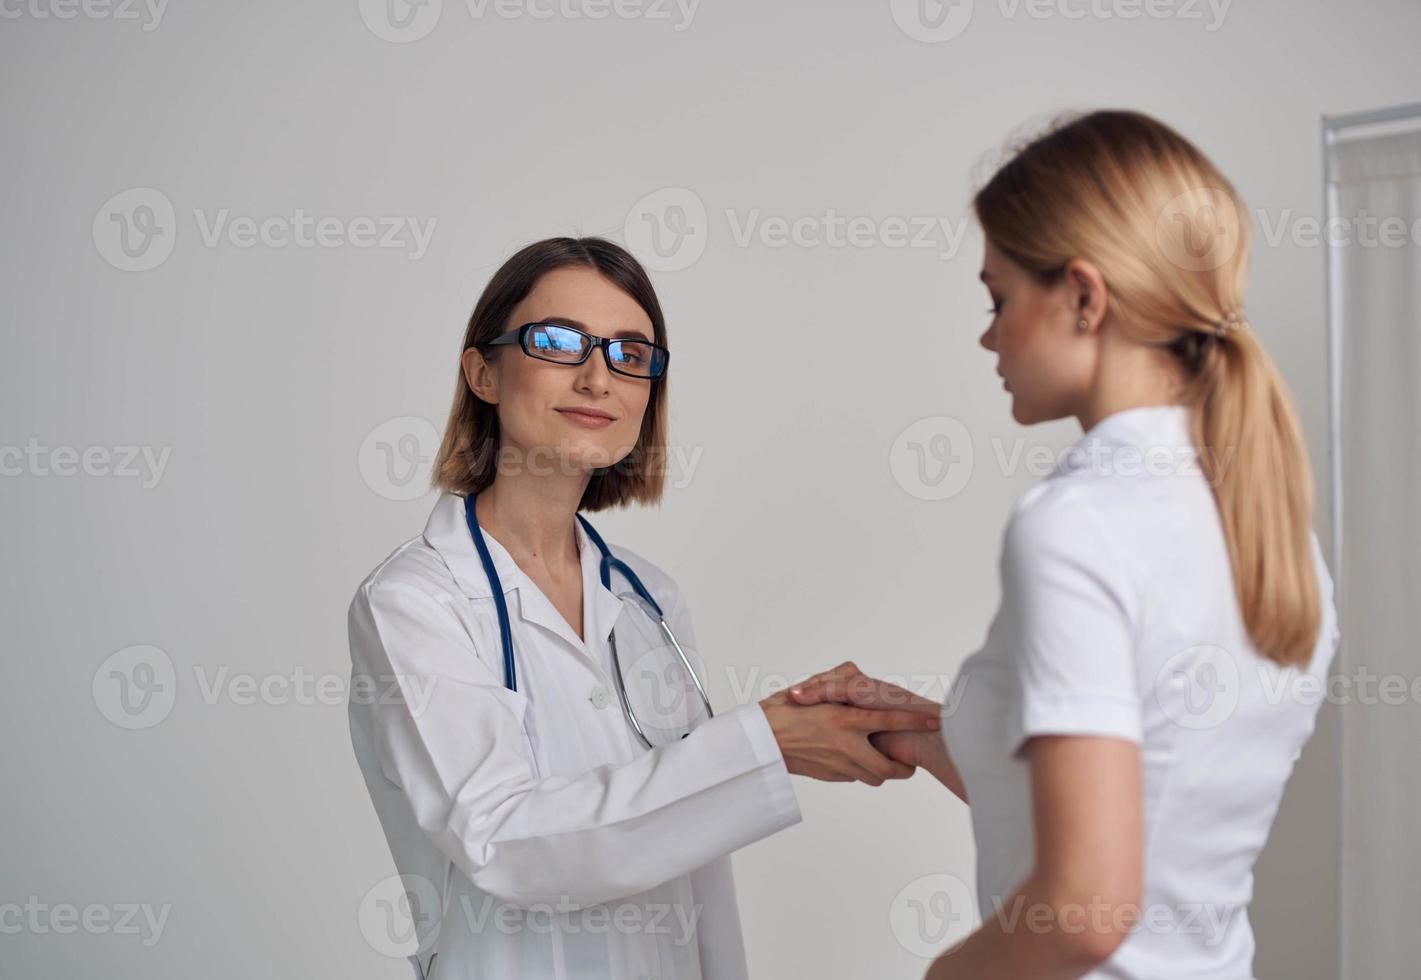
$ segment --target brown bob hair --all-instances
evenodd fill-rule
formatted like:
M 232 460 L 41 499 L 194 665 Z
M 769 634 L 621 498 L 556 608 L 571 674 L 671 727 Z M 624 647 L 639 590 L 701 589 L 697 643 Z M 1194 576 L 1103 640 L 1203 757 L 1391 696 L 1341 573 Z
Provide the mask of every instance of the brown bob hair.
M 520 325 L 508 322 L 515 308 L 528 296 L 542 276 L 555 269 L 578 266 L 593 269 L 636 301 L 651 320 L 655 342 L 667 347 L 665 319 L 649 277 L 639 262 L 621 246 L 600 237 L 556 237 L 529 244 L 507 259 L 492 277 L 474 307 L 465 332 L 461 352 L 478 347 Z M 499 458 L 500 431 L 497 407 L 478 398 L 470 388 L 460 366 L 451 410 L 433 471 L 432 485 L 443 491 L 463 495 L 478 493 L 493 483 Z M 664 487 L 667 453 L 667 374 L 653 381 L 638 440 L 629 454 L 610 467 L 596 469 L 580 503 L 580 510 L 595 511 L 637 503 L 658 503 Z

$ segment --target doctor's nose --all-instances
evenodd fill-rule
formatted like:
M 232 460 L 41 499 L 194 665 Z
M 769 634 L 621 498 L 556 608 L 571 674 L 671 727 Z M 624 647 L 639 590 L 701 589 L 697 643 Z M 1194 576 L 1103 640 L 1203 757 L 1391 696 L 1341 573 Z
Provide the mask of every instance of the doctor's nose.
M 603 351 L 599 349 L 593 349 L 585 361 L 577 367 L 577 376 L 575 382 L 575 390 L 597 397 L 603 396 L 609 392 L 612 378 L 610 370 L 607 365 Z
M 987 350 L 993 352 L 997 351 L 994 344 L 995 341 L 993 328 L 989 326 L 982 334 L 979 338 L 979 344 Z

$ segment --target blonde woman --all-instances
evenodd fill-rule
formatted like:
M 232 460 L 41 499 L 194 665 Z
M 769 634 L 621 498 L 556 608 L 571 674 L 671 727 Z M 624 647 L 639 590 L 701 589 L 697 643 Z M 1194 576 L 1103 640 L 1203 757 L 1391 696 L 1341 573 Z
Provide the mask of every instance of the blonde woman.
M 1063 123 L 1018 151 L 977 194 L 973 205 L 987 240 L 981 277 L 990 294 L 992 319 L 980 342 L 994 355 L 1018 423 L 1076 418 L 1085 435 L 1050 476 L 1023 496 L 1009 518 L 1000 562 L 1001 604 L 983 645 L 961 668 L 957 710 L 944 713 L 942 737 L 892 734 L 875 739 L 898 758 L 925 765 L 970 806 L 978 851 L 977 896 L 982 926 L 932 965 L 929 978 L 1251 978 L 1254 942 L 1248 919 L 1254 861 L 1263 846 L 1294 763 L 1310 734 L 1338 636 L 1330 580 L 1310 525 L 1313 503 L 1309 465 L 1290 397 L 1244 313 L 1248 213 L 1231 184 L 1193 144 L 1158 120 L 1133 112 L 1107 111 Z M 901 696 L 846 672 L 806 684 L 795 699 L 901 703 Z

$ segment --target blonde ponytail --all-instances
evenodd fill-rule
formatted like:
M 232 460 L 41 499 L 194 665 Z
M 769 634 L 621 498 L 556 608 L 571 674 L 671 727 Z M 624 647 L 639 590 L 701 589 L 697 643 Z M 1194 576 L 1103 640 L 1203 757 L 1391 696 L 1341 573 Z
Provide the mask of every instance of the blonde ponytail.
M 1314 649 L 1320 618 L 1320 598 L 1314 570 L 1310 532 L 1314 499 L 1311 472 L 1302 433 L 1282 379 L 1254 333 L 1247 327 L 1230 331 L 1214 343 L 1212 352 L 1186 396 L 1193 409 L 1194 442 L 1202 449 L 1201 462 L 1214 491 L 1228 545 L 1239 607 L 1252 642 L 1263 655 L 1282 665 L 1306 666 Z

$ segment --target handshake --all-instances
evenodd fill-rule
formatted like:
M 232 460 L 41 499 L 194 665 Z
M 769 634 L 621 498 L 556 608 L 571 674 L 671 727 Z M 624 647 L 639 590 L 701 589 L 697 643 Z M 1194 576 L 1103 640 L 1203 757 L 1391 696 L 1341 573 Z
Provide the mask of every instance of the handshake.
M 790 772 L 828 781 L 860 781 L 877 787 L 886 780 L 910 777 L 919 766 L 926 769 L 956 794 L 962 797 L 961 784 L 939 730 L 942 705 L 893 684 L 866 676 L 850 661 L 760 701 Z

